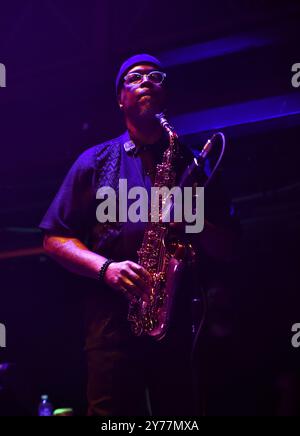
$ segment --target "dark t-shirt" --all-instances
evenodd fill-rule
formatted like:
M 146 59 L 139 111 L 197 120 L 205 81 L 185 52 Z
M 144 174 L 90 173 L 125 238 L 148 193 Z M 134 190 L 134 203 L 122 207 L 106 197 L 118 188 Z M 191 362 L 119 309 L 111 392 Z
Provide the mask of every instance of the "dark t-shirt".
M 125 151 L 124 144 L 130 140 L 128 132 L 117 138 L 90 148 L 80 155 L 69 171 L 52 203 L 39 226 L 45 232 L 61 236 L 77 238 L 84 242 L 90 250 L 117 261 L 130 259 L 137 262 L 137 251 L 141 245 L 146 223 L 118 223 L 98 223 L 96 216 L 96 210 L 100 201 L 96 199 L 96 193 L 99 188 L 105 186 L 113 187 L 118 195 L 118 185 L 119 179 L 127 179 L 128 189 L 137 186 L 141 186 L 147 189 L 150 197 L 151 179 L 144 171 L 140 157 L 131 152 Z M 112 340 L 112 325 L 116 322 L 126 324 L 127 303 L 122 295 L 92 280 L 87 280 L 85 290 L 88 302 L 87 333 L 87 348 L 104 343 L 106 337 L 108 341 Z M 208 221 L 218 224 L 229 225 L 231 212 L 230 205 L 217 178 L 215 178 L 205 191 L 205 217 Z M 192 162 L 193 154 L 186 147 L 182 147 L 178 161 L 178 179 L 186 166 Z M 162 158 L 162 152 L 168 145 L 168 140 L 163 140 L 159 143 L 150 146 L 154 152 L 154 159 L 157 164 Z M 128 207 L 135 200 L 128 200 Z

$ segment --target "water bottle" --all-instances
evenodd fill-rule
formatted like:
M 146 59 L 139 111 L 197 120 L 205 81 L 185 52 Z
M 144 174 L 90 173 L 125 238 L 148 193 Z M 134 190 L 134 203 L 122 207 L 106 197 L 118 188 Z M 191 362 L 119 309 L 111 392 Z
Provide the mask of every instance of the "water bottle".
M 49 402 L 48 395 L 43 395 L 42 394 L 41 399 L 38 409 L 38 415 L 41 416 L 52 416 L 53 408 L 52 404 Z

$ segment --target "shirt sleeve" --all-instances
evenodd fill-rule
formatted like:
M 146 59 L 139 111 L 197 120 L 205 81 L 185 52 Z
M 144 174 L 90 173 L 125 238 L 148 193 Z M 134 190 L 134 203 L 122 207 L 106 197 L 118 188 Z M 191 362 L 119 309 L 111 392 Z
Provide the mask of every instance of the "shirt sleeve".
M 45 232 L 68 237 L 75 237 L 82 240 L 86 237 L 87 232 L 92 216 L 95 204 L 94 173 L 94 168 L 91 150 L 86 150 L 77 160 L 73 165 L 67 174 L 61 186 L 48 210 L 40 223 L 39 228 Z

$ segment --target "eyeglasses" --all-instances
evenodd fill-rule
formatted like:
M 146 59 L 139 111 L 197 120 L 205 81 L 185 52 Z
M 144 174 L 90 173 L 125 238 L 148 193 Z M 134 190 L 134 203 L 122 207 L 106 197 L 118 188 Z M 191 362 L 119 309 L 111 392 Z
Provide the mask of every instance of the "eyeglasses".
M 166 73 L 158 71 L 151 71 L 150 73 L 146 74 L 142 74 L 137 72 L 133 72 L 128 74 L 124 77 L 124 83 L 128 85 L 136 85 L 141 84 L 144 78 L 155 84 L 159 85 L 163 82 L 166 77 Z

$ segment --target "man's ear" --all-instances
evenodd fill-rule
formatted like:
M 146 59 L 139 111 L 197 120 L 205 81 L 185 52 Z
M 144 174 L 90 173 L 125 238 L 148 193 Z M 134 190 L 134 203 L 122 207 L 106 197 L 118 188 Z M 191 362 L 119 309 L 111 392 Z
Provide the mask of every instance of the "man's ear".
M 118 104 L 120 109 L 122 110 L 123 108 L 123 104 L 121 100 L 121 93 L 119 93 L 118 96 Z

